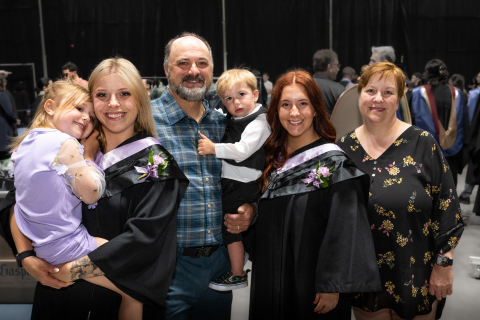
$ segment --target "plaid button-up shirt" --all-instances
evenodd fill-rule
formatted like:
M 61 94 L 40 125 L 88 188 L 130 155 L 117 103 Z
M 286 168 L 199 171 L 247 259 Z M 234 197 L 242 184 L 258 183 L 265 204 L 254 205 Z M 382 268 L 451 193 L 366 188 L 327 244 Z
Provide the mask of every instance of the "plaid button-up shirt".
M 226 122 L 224 115 L 216 111 L 204 99 L 203 104 L 206 109 L 205 114 L 198 123 L 186 114 L 167 89 L 160 98 L 152 101 L 151 105 L 154 119 L 160 142 L 173 156 L 181 169 L 190 181 L 189 185 L 180 204 L 177 217 L 177 247 L 190 247 L 216 245 L 222 243 L 221 225 L 223 221 L 222 214 L 222 193 L 220 180 L 221 178 L 222 162 L 213 155 L 200 156 L 197 150 L 198 142 L 200 138 L 199 132 L 205 135 L 214 143 L 220 142 L 225 130 Z

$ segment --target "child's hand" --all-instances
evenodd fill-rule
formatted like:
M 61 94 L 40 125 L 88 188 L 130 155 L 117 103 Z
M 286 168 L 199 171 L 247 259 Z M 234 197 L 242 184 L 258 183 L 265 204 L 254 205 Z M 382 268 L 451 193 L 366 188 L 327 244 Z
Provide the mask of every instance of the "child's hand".
M 94 161 L 94 156 L 97 151 L 98 151 L 99 147 L 99 143 L 97 139 L 97 137 L 99 133 L 97 130 L 94 130 L 87 139 L 83 139 L 79 142 L 84 146 L 84 153 L 83 155 L 86 160 Z
M 198 140 L 198 152 L 200 155 L 215 154 L 215 144 L 209 139 L 204 135 L 199 132 L 200 135 L 202 139 Z

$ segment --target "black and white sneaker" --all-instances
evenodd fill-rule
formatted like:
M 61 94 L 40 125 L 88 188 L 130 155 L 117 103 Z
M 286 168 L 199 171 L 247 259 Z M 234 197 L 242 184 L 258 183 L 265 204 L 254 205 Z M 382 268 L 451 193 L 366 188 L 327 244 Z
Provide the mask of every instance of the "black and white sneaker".
M 232 272 L 228 271 L 223 275 L 221 277 L 214 280 L 209 283 L 209 288 L 219 291 L 228 291 L 243 288 L 248 286 L 248 273 L 250 270 L 248 269 L 243 276 L 233 276 Z

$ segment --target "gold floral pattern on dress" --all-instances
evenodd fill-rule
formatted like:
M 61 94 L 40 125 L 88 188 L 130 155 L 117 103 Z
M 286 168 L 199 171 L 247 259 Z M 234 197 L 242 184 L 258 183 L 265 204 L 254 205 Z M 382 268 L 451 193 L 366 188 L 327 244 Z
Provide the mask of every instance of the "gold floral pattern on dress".
M 373 160 L 376 160 L 374 159 L 366 153 L 365 154 L 362 162 Z
M 395 255 L 393 251 L 389 251 L 383 255 L 382 254 L 378 254 L 379 257 L 380 255 L 380 258 L 377 262 L 379 269 L 384 264 L 388 265 L 390 268 L 391 270 L 394 266 L 394 265 L 393 261 L 395 260 Z
M 422 136 L 429 136 L 429 132 L 428 131 L 424 131 L 419 135 Z
M 425 190 L 431 199 L 433 200 L 433 194 L 438 193 L 440 192 L 442 184 L 441 183 L 438 187 L 436 186 L 432 186 L 429 184 L 428 183 L 426 188 L 425 186 Z
M 386 212 L 386 210 L 385 209 L 381 207 L 376 204 L 374 204 L 374 205 L 376 212 L 383 216 L 392 217 L 394 219 L 396 218 L 394 213 L 392 211 Z
M 450 199 L 445 199 L 447 200 L 441 199 L 440 200 L 440 207 L 439 205 L 440 210 L 446 210 L 448 208 L 451 201 Z
M 423 230 L 423 234 L 426 236 L 428 236 L 429 232 L 429 227 L 432 231 L 435 239 L 438 235 L 438 232 L 439 226 L 438 222 L 432 222 L 430 218 L 428 222 L 424 224 Z
M 416 297 L 417 291 L 418 293 L 418 287 L 416 287 L 412 286 L 412 296 L 415 297 Z
M 357 139 L 357 136 L 355 132 L 354 131 L 351 135 L 350 133 L 350 137 L 353 139 Z
M 448 167 L 449 168 L 445 163 L 444 165 L 444 172 L 447 172 Z
M 388 237 L 390 233 L 393 230 L 394 226 L 392 222 L 388 220 L 384 220 L 382 224 L 378 229 L 379 230 L 383 230 L 383 233 L 386 233 Z
M 403 180 L 403 178 L 389 178 L 384 181 L 383 187 L 387 187 L 393 185 L 395 184 L 393 183 L 401 184 Z
M 394 140 L 394 145 L 397 146 L 398 146 L 402 143 L 407 143 L 411 142 L 403 138 L 399 139 L 398 138 L 395 142 Z
M 415 287 L 414 282 L 414 275 L 412 275 L 412 279 L 409 281 L 403 284 L 408 287 L 409 286 L 411 286 L 412 290 L 412 296 L 415 297 L 416 297 L 417 293 L 419 289 L 418 287 Z
M 357 299 L 361 297 L 364 297 L 364 293 L 359 293 L 355 295 L 355 299 Z
M 370 193 L 369 191 L 369 197 L 373 196 L 372 195 L 371 191 Z
M 409 165 L 415 165 L 416 163 L 411 156 L 405 156 L 407 157 L 403 158 L 403 167 L 405 167 Z
M 393 175 L 396 176 L 399 172 L 400 174 L 400 170 L 395 164 L 395 160 L 393 163 L 388 166 L 390 167 L 385 167 L 385 169 L 390 173 L 388 174 Z
M 459 223 L 457 222 L 462 218 L 461 213 L 457 213 L 455 216 L 455 223 Z
M 413 211 L 417 212 L 421 212 L 422 211 L 418 209 L 418 211 L 414 206 L 414 201 L 417 195 L 416 191 L 413 191 L 413 193 L 409 200 L 409 206 L 407 207 L 407 211 L 409 212 L 413 212 Z
M 395 299 L 396 303 L 404 303 L 403 299 L 401 299 L 400 295 L 393 294 L 393 296 Z
M 418 305 L 418 311 L 420 312 L 425 310 L 428 311 L 430 310 L 430 301 L 428 297 L 426 296 L 425 295 L 423 302 L 423 307 L 422 305 Z M 422 289 L 423 291 L 423 288 Z
M 448 240 L 448 244 L 452 249 L 454 248 L 458 245 L 459 237 L 457 240 L 457 237 L 450 237 L 449 242 Z
M 397 231 L 397 240 L 396 242 L 402 247 L 404 247 L 409 241 L 412 242 L 413 242 L 412 236 L 412 232 L 413 231 L 409 230 L 409 235 L 405 237 Z
M 359 146 L 350 146 L 353 152 L 354 151 L 357 149 L 358 149 Z
M 426 279 L 425 282 L 421 289 L 421 292 L 422 296 L 425 296 L 423 297 L 427 296 L 428 291 L 428 287 L 429 285 Z
M 413 264 L 415 263 L 415 259 L 412 255 L 410 258 L 410 268 L 412 265 Z
M 348 136 L 346 135 L 345 135 L 341 138 L 341 142 L 344 142 L 346 137 Z
M 389 281 L 385 283 L 385 288 L 386 286 L 387 290 L 385 290 L 391 294 L 393 294 L 393 290 L 395 287 L 395 285 L 390 281 Z
M 434 257 L 434 252 L 432 251 L 427 251 L 424 256 L 424 264 L 425 264 L 432 259 L 433 255 Z

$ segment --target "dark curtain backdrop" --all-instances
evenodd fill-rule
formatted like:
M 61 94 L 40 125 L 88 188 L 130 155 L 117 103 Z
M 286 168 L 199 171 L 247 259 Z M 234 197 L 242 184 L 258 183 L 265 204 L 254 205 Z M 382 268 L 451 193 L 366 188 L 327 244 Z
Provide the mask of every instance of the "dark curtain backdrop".
M 82 0 L 42 0 L 43 19 L 49 77 L 56 79 L 60 76 L 62 65 L 68 61 L 76 62 L 81 77 L 88 79 L 90 73 L 101 60 L 117 54 L 132 61 L 143 76 L 163 76 L 163 49 L 168 40 L 183 31 L 195 32 L 205 37 L 212 46 L 215 64 L 214 75 L 219 76 L 223 70 L 222 8 L 220 0 L 197 1 L 191 0 Z M 439 58 L 445 61 L 450 73 L 461 73 L 469 81 L 480 69 L 476 58 L 480 52 L 480 42 L 474 40 L 480 23 L 480 5 L 478 0 L 449 1 L 445 0 L 333 0 L 333 50 L 337 52 L 342 66 L 352 66 L 358 72 L 361 66 L 368 63 L 372 46 L 393 45 L 396 51 L 396 63 L 410 74 L 422 70 L 430 59 Z M 225 0 L 226 6 L 228 68 L 243 66 L 269 72 L 273 80 L 288 69 L 299 67 L 312 71 L 312 57 L 315 51 L 329 47 L 329 0 Z M 38 9 L 38 0 L 0 0 L 0 28 L 2 32 L 0 50 L 0 63 L 35 62 L 37 78 L 43 74 Z M 23 72 L 11 70 L 15 72 L 9 77 L 9 89 L 13 90 L 16 81 L 26 77 Z

